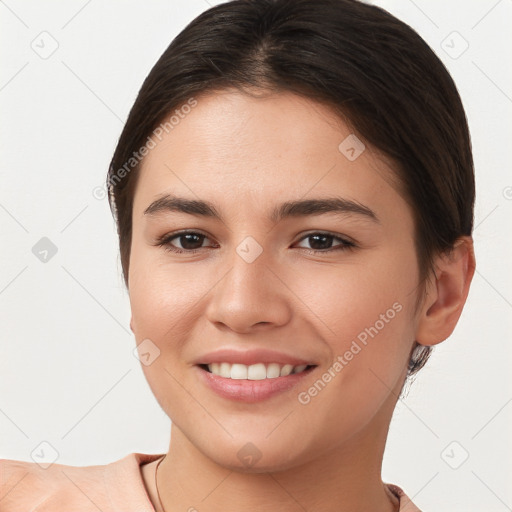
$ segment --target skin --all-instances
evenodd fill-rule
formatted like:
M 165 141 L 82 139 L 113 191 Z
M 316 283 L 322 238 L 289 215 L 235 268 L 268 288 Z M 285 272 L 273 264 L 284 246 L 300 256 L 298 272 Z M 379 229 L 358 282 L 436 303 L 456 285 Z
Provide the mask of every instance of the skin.
M 145 156 L 134 196 L 129 291 L 132 314 L 131 325 L 137 344 L 148 338 L 160 349 L 160 356 L 142 369 L 159 404 L 172 421 L 170 449 L 158 469 L 158 489 L 166 512 L 196 509 L 202 511 L 369 511 L 397 511 L 398 501 L 389 496 L 381 479 L 381 466 L 390 420 L 406 375 L 407 362 L 415 339 L 425 345 L 434 345 L 449 337 L 460 316 L 475 267 L 471 238 L 462 237 L 451 254 L 435 258 L 436 274 L 429 280 L 417 308 L 419 271 L 414 244 L 413 213 L 393 182 L 394 172 L 390 164 L 369 146 L 355 161 L 349 161 L 337 147 L 352 131 L 325 106 L 287 92 L 256 98 L 228 90 L 199 97 L 197 106 Z M 220 397 L 198 380 L 194 362 L 201 354 L 225 347 L 249 349 L 267 347 L 315 362 L 319 366 L 296 388 L 258 403 L 239 403 Z M 379 222 L 355 213 L 313 215 L 288 218 L 273 224 L 266 215 L 282 201 L 335 196 L 351 199 L 373 210 Z M 397 302 L 402 308 L 306 406 L 298 401 L 298 393 L 308 390 L 365 329 L 371 326 Z M 147 215 L 143 210 L 165 193 L 213 202 L 225 222 L 176 212 Z M 200 248 L 195 254 L 177 254 L 156 245 L 158 237 L 186 228 L 207 236 L 186 247 L 184 238 L 174 238 L 171 246 Z M 249 235 L 263 248 L 261 255 L 250 264 L 238 255 L 235 248 Z M 354 242 L 355 247 L 332 251 L 341 243 L 333 237 L 316 246 L 308 234 L 327 231 Z M 143 478 L 156 510 L 161 512 L 153 482 L 155 462 L 143 467 Z M 250 467 L 241 462 L 236 453 L 250 441 L 262 456 Z M 324 248 L 324 253 L 312 254 L 307 249 Z

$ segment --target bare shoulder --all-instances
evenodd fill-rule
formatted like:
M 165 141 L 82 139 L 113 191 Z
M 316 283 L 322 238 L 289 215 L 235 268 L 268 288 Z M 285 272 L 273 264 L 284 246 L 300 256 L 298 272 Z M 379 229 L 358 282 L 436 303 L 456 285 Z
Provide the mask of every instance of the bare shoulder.
M 5 512 L 36 509 L 40 512 L 60 512 L 72 506 L 81 512 L 97 511 L 100 503 L 105 503 L 108 498 L 108 491 L 104 483 L 103 472 L 104 466 L 87 466 L 81 467 L 58 464 L 53 464 L 45 468 L 36 463 L 9 459 L 0 459 L 0 511 Z

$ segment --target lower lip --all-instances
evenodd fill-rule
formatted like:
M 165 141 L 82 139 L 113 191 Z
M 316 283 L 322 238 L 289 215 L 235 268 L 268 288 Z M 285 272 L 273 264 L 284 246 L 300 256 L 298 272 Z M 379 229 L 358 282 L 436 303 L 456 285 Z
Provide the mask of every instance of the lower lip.
M 257 380 L 235 379 L 224 378 L 209 372 L 198 366 L 197 367 L 200 377 L 212 390 L 222 397 L 241 402 L 252 403 L 262 401 L 283 392 L 290 390 L 299 384 L 316 367 L 312 367 L 300 373 L 269 379 Z

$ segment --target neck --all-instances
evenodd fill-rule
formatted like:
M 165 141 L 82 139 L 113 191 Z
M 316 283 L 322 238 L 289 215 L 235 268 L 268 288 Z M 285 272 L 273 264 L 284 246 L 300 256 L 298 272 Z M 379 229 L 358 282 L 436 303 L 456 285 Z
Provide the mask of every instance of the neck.
M 158 468 L 158 487 L 161 500 L 166 512 L 197 510 L 212 512 L 237 512 L 241 510 L 249 510 L 257 512 L 272 512 L 278 509 L 282 512 L 295 512 L 300 509 L 307 510 L 322 510 L 326 512 L 356 512 L 360 511 L 391 512 L 398 510 L 398 500 L 391 497 L 381 479 L 381 465 L 387 434 L 387 427 L 376 432 L 371 423 L 366 430 L 360 432 L 346 443 L 301 465 L 277 472 L 258 473 L 238 472 L 219 465 L 199 451 L 173 423 L 171 429 L 171 448 Z

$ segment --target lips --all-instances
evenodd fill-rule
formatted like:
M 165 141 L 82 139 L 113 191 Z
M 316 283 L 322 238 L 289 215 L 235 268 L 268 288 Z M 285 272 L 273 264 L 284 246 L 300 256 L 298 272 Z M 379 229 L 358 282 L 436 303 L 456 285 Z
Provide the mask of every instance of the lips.
M 308 377 L 310 373 L 314 371 L 316 367 L 311 366 L 300 372 L 274 378 L 267 378 L 260 380 L 238 379 L 225 378 L 209 372 L 201 366 L 194 366 L 198 380 L 219 396 L 230 401 L 251 403 L 263 401 L 298 388 L 299 384 Z
M 250 403 L 264 400 L 293 389 L 318 365 L 312 359 L 302 358 L 286 353 L 262 349 L 250 349 L 243 351 L 226 348 L 202 355 L 195 362 L 199 379 L 217 394 L 224 398 L 237 401 Z

